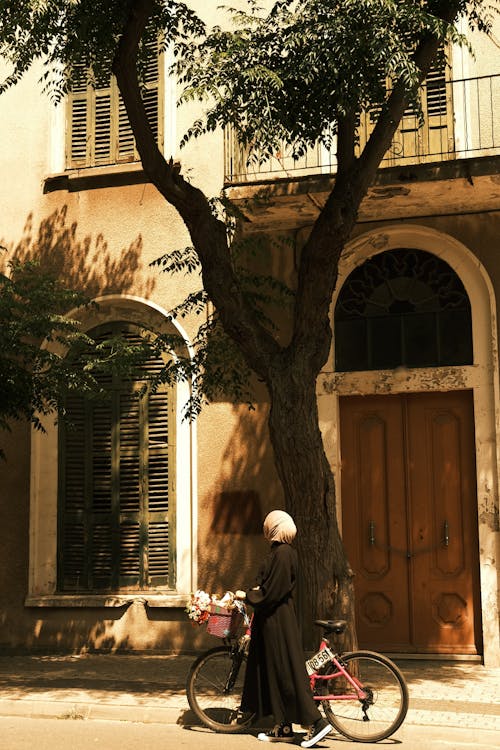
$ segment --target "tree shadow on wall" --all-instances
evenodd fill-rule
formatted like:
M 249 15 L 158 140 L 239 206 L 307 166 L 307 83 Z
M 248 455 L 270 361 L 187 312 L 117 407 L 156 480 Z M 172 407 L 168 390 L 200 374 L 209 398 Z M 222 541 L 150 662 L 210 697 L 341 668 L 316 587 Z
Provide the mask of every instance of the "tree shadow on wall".
M 124 293 L 132 291 L 136 295 L 147 297 L 154 291 L 155 281 L 149 270 L 145 270 L 141 257 L 143 250 L 143 241 L 140 234 L 126 247 L 119 251 L 109 247 L 108 243 L 102 233 L 97 233 L 94 237 L 89 233 L 82 238 L 78 237 L 78 223 L 68 219 L 68 206 L 64 205 L 42 220 L 36 229 L 33 214 L 28 214 L 21 239 L 17 244 L 12 243 L 8 245 L 0 239 L 0 245 L 7 246 L 8 258 L 22 262 L 37 260 L 40 264 L 41 269 L 62 279 L 67 287 L 84 292 L 90 297 L 115 293 Z
M 267 428 L 268 410 L 266 395 L 263 391 L 258 394 L 255 412 L 249 412 L 245 404 L 214 403 L 200 418 L 200 435 L 204 435 L 206 452 L 208 435 L 214 435 L 214 447 L 200 471 L 200 503 L 198 509 L 198 586 L 216 594 L 250 585 L 267 549 L 262 533 L 262 520 L 270 509 L 283 506 L 282 489 L 276 474 Z M 19 629 L 18 612 L 5 611 L 4 633 L 11 627 L 19 632 L 12 642 L 23 643 L 31 650 L 66 651 L 80 653 L 90 650 L 109 652 L 124 651 L 196 651 L 214 644 L 214 637 L 206 635 L 206 628 L 192 628 L 182 605 L 175 608 L 156 607 L 136 603 L 113 612 L 100 607 L 71 610 L 46 609 L 41 617 L 38 611 L 30 610 Z M 140 236 L 120 252 L 111 250 L 102 234 L 81 237 L 76 223 L 68 220 L 68 206 L 63 206 L 37 224 L 29 214 L 20 241 L 8 248 L 9 256 L 22 261 L 38 259 L 44 270 L 51 271 L 63 279 L 66 286 L 83 290 L 90 296 L 126 292 L 146 296 L 154 289 L 154 280 L 142 263 L 142 240 Z M 225 429 L 217 431 L 217 416 L 220 412 Z
M 221 595 L 226 591 L 250 586 L 268 549 L 262 534 L 262 522 L 267 512 L 277 507 L 283 507 L 282 490 L 274 468 L 272 451 L 269 443 L 267 426 L 268 406 L 261 401 L 251 413 L 244 405 L 224 405 L 224 419 L 233 417 L 232 428 L 217 433 L 218 451 L 213 457 L 213 465 L 218 467 L 215 472 L 206 471 L 207 477 L 198 509 L 197 568 L 199 588 Z M 137 652 L 155 654 L 174 652 L 190 654 L 218 645 L 217 639 L 207 634 L 206 627 L 193 626 L 182 606 L 174 607 L 148 606 L 146 592 L 143 600 L 132 597 L 129 605 L 113 608 L 90 607 L 63 610 L 46 608 L 41 617 L 39 611 L 29 610 L 33 617 L 31 628 L 25 618 L 26 636 L 11 636 L 19 645 L 19 651 L 58 653 L 118 653 Z M 18 626 L 6 610 L 6 622 L 0 625 L 0 634 Z M 210 407 L 202 417 L 215 425 L 216 421 Z M 200 465 L 200 475 L 208 468 Z
M 216 593 L 243 588 L 251 585 L 268 547 L 262 536 L 263 520 L 269 511 L 284 506 L 283 491 L 275 469 L 273 453 L 269 438 L 268 425 L 268 405 L 263 394 L 252 412 L 244 405 L 234 405 L 232 414 L 236 417 L 231 434 L 220 433 L 221 446 L 220 459 L 215 459 L 214 464 L 219 467 L 217 475 L 211 475 L 210 485 L 201 496 L 198 529 L 198 582 L 201 588 Z

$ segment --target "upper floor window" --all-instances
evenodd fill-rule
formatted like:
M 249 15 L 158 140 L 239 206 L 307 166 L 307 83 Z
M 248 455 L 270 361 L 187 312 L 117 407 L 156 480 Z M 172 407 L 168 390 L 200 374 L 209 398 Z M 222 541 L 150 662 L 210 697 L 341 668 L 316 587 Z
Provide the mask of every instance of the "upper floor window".
M 135 142 L 115 76 L 110 72 L 95 78 L 90 70 L 83 64 L 76 68 L 72 90 L 68 96 L 67 117 L 66 168 L 90 167 L 138 161 L 139 157 L 135 146 Z M 142 94 L 150 125 L 161 148 L 163 143 L 163 73 L 158 44 L 149 45 Z
M 335 358 L 337 371 L 392 369 L 399 366 L 414 367 L 426 367 L 452 365 L 468 365 L 473 363 L 471 309 L 467 293 L 460 279 L 451 267 L 438 257 L 423 251 L 411 249 L 399 249 L 381 253 L 369 259 L 350 274 L 341 289 L 335 309 Z
M 447 62 L 445 52 L 441 50 L 428 75 L 419 90 L 418 97 L 420 112 L 413 104 L 408 106 L 403 115 L 393 138 L 392 144 L 382 160 L 382 166 L 404 163 L 416 163 L 435 160 L 454 153 L 453 88 L 450 81 L 451 68 Z M 380 113 L 380 108 L 376 108 L 362 115 L 359 130 L 359 149 L 363 148 L 372 132 Z M 386 87 L 389 91 L 391 83 L 387 80 Z
M 165 387 L 153 392 L 147 388 L 148 376 L 163 366 L 163 358 L 157 357 L 143 365 L 143 377 L 133 381 L 117 375 L 102 378 L 101 384 L 107 394 L 107 399 L 88 399 L 74 394 L 67 402 L 67 418 L 59 427 L 59 471 L 58 494 L 59 517 L 58 550 L 58 590 L 63 593 L 103 592 L 163 588 L 174 590 L 176 585 L 175 555 L 175 401 L 173 389 Z M 129 324 L 113 323 L 94 330 L 91 335 L 100 342 L 117 333 L 136 342 L 140 331 Z

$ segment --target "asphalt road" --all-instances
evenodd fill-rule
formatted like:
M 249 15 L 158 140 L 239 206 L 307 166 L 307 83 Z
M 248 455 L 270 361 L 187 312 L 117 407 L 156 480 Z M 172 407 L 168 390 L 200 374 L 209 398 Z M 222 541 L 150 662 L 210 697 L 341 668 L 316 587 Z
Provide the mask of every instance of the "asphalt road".
M 19 717 L 0 717 L 0 750 L 91 750 L 95 748 L 102 750 L 137 750 L 153 748 L 161 750 L 256 750 L 263 747 L 254 734 L 236 735 L 220 735 L 201 728 L 189 729 L 170 724 L 153 724 L 73 719 L 38 719 Z M 349 750 L 349 746 L 363 748 L 374 747 L 399 750 L 495 750 L 500 747 L 500 738 L 495 731 L 407 725 L 402 727 L 393 738 L 377 745 L 354 743 L 332 735 L 317 745 L 318 750 Z M 294 749 L 300 745 L 286 745 Z

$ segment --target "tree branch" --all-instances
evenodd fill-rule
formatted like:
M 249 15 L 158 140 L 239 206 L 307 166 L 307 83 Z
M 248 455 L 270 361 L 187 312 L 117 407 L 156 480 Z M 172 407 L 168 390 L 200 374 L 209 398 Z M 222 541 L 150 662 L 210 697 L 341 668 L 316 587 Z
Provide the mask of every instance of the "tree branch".
M 381 114 L 360 157 L 360 179 L 359 190 L 365 194 L 374 177 L 385 154 L 390 147 L 396 131 L 410 100 L 408 93 L 402 81 L 398 81 L 388 99 L 386 107 Z M 420 86 L 425 81 L 442 41 L 430 34 L 422 39 L 415 52 L 413 59 L 419 71 L 418 82 Z M 452 23 L 456 18 L 461 6 L 461 2 L 438 2 L 439 12 L 434 12 L 437 18 L 447 23 Z
M 330 315 L 330 305 L 338 274 L 338 262 L 345 243 L 351 235 L 356 222 L 360 205 L 375 177 L 381 161 L 391 144 L 395 133 L 409 101 L 409 96 L 403 82 L 399 81 L 395 86 L 360 157 L 356 160 L 351 153 L 350 132 L 351 123 L 347 120 L 339 123 L 338 150 L 339 164 L 334 186 L 314 225 L 302 252 L 295 312 L 293 341 L 302 357 L 309 356 L 319 370 L 328 357 L 327 345 L 331 340 Z M 420 72 L 419 83 L 424 82 L 441 43 L 435 36 L 428 35 L 419 44 L 413 58 Z M 460 9 L 460 2 L 442 2 L 437 18 L 448 23 L 453 22 Z M 324 336 L 320 339 L 320 331 L 324 331 Z
M 257 320 L 253 310 L 244 297 L 237 277 L 233 269 L 225 224 L 213 215 L 208 200 L 202 191 L 186 182 L 180 173 L 180 168 L 171 161 L 167 162 L 161 153 L 149 124 L 140 89 L 137 73 L 137 55 L 139 43 L 143 35 L 154 6 L 154 0 L 135 0 L 121 36 L 113 64 L 113 68 L 132 129 L 145 173 L 168 202 L 177 209 L 188 230 L 201 264 L 204 287 L 219 313 L 226 333 L 239 345 L 248 364 L 267 381 L 270 357 L 280 351 L 280 347 L 271 335 Z
M 356 119 L 353 113 L 349 113 L 338 118 L 337 143 L 337 174 L 342 174 L 349 171 L 353 167 L 355 160 Z

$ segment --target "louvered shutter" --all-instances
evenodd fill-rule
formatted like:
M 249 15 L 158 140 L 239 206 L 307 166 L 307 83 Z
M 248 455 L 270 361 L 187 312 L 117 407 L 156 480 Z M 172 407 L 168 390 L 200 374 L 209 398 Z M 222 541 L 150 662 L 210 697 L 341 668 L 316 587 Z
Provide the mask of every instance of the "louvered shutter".
M 428 142 L 428 153 L 432 155 L 439 155 L 445 153 L 451 155 L 454 150 L 453 108 L 452 93 L 452 87 L 447 79 L 447 69 L 444 62 L 440 65 L 435 65 L 431 70 L 426 80 L 425 93 L 425 114 Z
M 99 89 L 94 92 L 94 122 L 93 120 L 94 134 L 93 142 L 94 148 L 94 157 L 92 166 L 108 164 L 112 162 L 111 106 L 111 86 L 105 89 Z
M 72 90 L 68 98 L 68 132 L 66 161 L 69 166 L 84 166 L 89 163 L 90 159 L 89 147 L 90 141 L 88 134 L 89 109 L 91 105 L 88 94 L 87 69 L 82 65 L 77 65 L 74 72 L 74 80 Z
M 89 98 L 91 102 L 90 117 L 88 124 L 88 130 L 91 143 L 91 166 L 107 165 L 113 161 L 112 135 L 113 123 L 112 119 L 113 77 L 111 73 L 111 60 L 108 59 L 106 69 L 97 76 L 90 87 Z
M 86 521 L 86 457 L 87 453 L 86 436 L 86 408 L 82 399 L 72 396 L 67 399 L 66 409 L 71 418 L 70 424 L 63 422 L 60 429 L 63 437 L 61 442 L 64 446 L 64 460 L 60 461 L 59 480 L 59 489 L 64 503 L 61 516 L 62 522 L 59 526 L 60 543 L 59 548 L 59 588 L 64 591 L 76 591 L 88 589 L 86 548 L 87 544 Z
M 162 80 L 162 68 L 160 64 L 161 57 L 158 48 L 158 42 L 150 39 L 147 43 L 147 56 L 142 93 L 144 103 L 149 124 L 160 149 L 163 145 L 163 126 L 162 128 L 160 93 L 163 89 Z M 139 156 L 135 146 L 135 141 L 122 99 L 115 81 L 116 90 L 118 128 L 116 150 L 116 162 L 124 162 L 138 160 Z
M 117 146 L 117 162 L 125 162 L 134 161 L 137 157 L 135 146 L 135 141 L 125 108 L 121 95 L 118 92 L 118 123 Z
M 113 467 L 112 442 L 113 420 L 112 399 L 103 402 L 98 402 L 90 406 L 89 443 L 90 482 L 91 488 L 88 500 L 88 520 L 90 528 L 89 553 L 91 562 L 89 588 L 93 590 L 110 590 L 113 584 L 113 565 L 112 542 L 113 520 Z
M 147 44 L 147 59 L 142 96 L 146 111 L 149 124 L 152 130 L 156 140 L 161 149 L 162 146 L 162 131 L 160 119 L 160 103 L 159 99 L 160 95 L 160 83 L 161 71 L 159 62 L 158 45 L 157 41 L 149 41 Z
M 62 422 L 60 429 L 60 449 L 59 512 L 60 519 L 59 570 L 59 588 L 63 591 L 95 591 L 110 590 L 116 577 L 113 571 L 113 548 L 111 543 L 113 531 L 113 509 L 112 436 L 113 426 L 111 378 L 102 376 L 100 385 L 109 391 L 110 397 L 107 401 L 89 401 L 76 395 L 71 395 L 66 402 L 67 419 Z M 112 333 L 110 328 L 101 334 L 101 339 L 107 338 Z
M 166 585 L 171 579 L 175 579 L 174 563 L 172 553 L 174 545 L 174 527 L 168 523 L 174 517 L 170 503 L 173 496 L 173 440 L 169 432 L 169 425 L 173 423 L 174 404 L 167 391 L 164 387 L 163 390 L 150 395 L 148 401 L 148 462 L 147 466 L 148 498 L 148 579 L 151 586 Z
M 139 393 L 119 393 L 119 463 L 120 507 L 120 585 L 140 585 L 144 580 L 143 569 L 144 541 L 142 534 L 144 506 L 143 487 L 143 451 L 141 433 L 144 428 Z
M 432 160 L 437 156 L 448 152 L 448 140 L 453 137 L 452 120 L 451 116 L 452 104 L 447 95 L 447 88 L 446 75 L 446 63 L 444 58 L 435 62 L 420 91 L 420 100 L 423 117 L 423 124 L 419 123 L 418 115 L 414 108 L 409 107 L 404 114 L 394 139 L 393 157 L 396 162 L 401 158 L 415 162 Z
M 67 409 L 71 426 L 65 425 L 61 428 L 60 517 L 60 588 L 65 591 L 131 589 L 161 586 L 175 587 L 175 571 L 173 561 L 175 545 L 173 455 L 175 448 L 173 431 L 175 404 L 172 390 L 164 387 L 152 394 L 145 387 L 149 376 L 163 366 L 163 359 L 159 357 L 144 363 L 142 375 L 136 383 L 119 379 L 104 383 L 110 396 L 106 401 L 87 402 L 74 396 L 68 401 Z M 137 330 L 123 323 L 99 331 L 97 338 L 101 340 L 119 332 L 132 343 L 140 337 Z
M 447 83 L 448 69 L 443 55 L 434 64 L 420 91 L 420 99 L 424 122 L 421 126 L 415 107 L 411 106 L 405 111 L 393 139 L 392 144 L 383 161 L 383 165 L 392 165 L 410 162 L 431 161 L 444 153 L 449 153 L 449 142 L 453 140 L 453 124 L 451 88 Z M 380 112 L 380 107 L 361 117 L 359 149 L 364 147 L 374 127 Z
M 100 166 L 107 164 L 132 162 L 139 159 L 132 131 L 115 77 L 109 72 L 92 81 L 88 70 L 83 66 L 77 66 L 74 77 L 73 87 L 68 99 L 67 167 Z M 163 132 L 161 111 L 162 67 L 159 62 L 159 50 L 157 41 L 149 41 L 147 45 L 147 58 L 144 83 L 142 94 L 149 123 L 159 146 L 163 147 Z
M 128 456 L 131 448 L 133 454 L 140 457 L 138 463 L 127 459 L 127 471 L 122 467 L 120 473 L 120 482 L 126 481 L 128 502 L 127 507 L 127 534 L 122 543 L 122 558 L 129 557 L 129 550 L 135 545 L 141 545 L 142 550 L 140 576 L 146 586 L 174 586 L 175 572 L 173 563 L 174 537 L 174 487 L 171 466 L 173 462 L 172 455 L 175 449 L 173 430 L 169 428 L 174 424 L 175 406 L 172 389 L 162 386 L 157 392 L 143 391 L 130 393 L 128 400 L 128 415 L 135 411 L 139 416 L 140 429 L 133 431 L 129 427 L 126 432 L 126 442 L 121 450 L 121 462 Z M 147 377 L 157 373 L 165 365 L 161 357 L 154 357 L 143 363 L 144 379 L 135 384 L 136 389 L 147 382 Z M 124 519 L 124 496 L 125 484 L 121 484 L 121 512 Z M 133 342 L 138 334 L 128 331 L 129 340 Z M 125 424 L 122 418 L 121 423 L 122 432 Z

